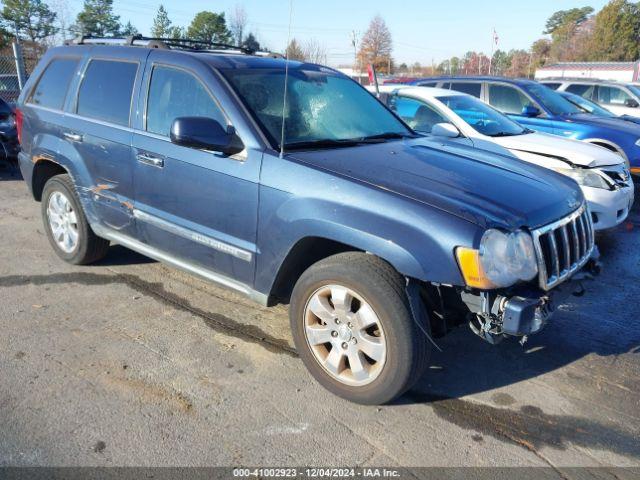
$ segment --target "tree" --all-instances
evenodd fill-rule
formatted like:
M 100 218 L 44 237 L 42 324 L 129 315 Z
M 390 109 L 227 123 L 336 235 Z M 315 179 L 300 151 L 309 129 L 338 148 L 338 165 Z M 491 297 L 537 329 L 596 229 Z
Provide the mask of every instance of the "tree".
M 109 36 L 119 36 L 121 27 L 120 22 L 120 17 L 113 13 L 113 0 L 84 0 L 84 9 L 77 15 L 76 24 L 73 28 L 78 34 L 102 37 Z
M 285 54 L 286 57 L 291 60 L 305 61 L 305 54 L 302 48 L 298 42 L 294 37 L 289 43 L 286 49 Z
M 129 21 L 122 27 L 120 34 L 124 36 L 129 36 L 138 35 L 139 33 L 138 29 Z
M 230 31 L 234 41 L 236 45 L 242 45 L 244 40 L 244 33 L 246 29 L 248 18 L 247 14 L 243 6 L 237 4 L 234 11 L 230 17 Z
M 154 18 L 153 23 L 151 30 L 151 36 L 157 38 L 163 38 L 170 37 L 172 27 L 172 23 L 168 16 L 168 12 L 161 3 Z
M 456 75 L 459 73 L 461 62 L 460 58 L 459 58 L 455 56 L 450 59 L 450 65 L 451 73 L 452 75 Z
M 261 48 L 260 44 L 253 33 L 249 33 L 244 39 L 241 45 L 242 47 L 254 52 L 261 50 Z
M 594 10 L 592 7 L 586 6 L 588 7 L 574 8 L 567 10 L 561 10 L 556 12 L 547 20 L 544 33 L 547 34 L 553 34 L 558 28 L 571 23 L 578 25 L 587 20 Z
M 384 20 L 381 16 L 377 15 L 372 20 L 360 43 L 360 49 L 358 53 L 358 60 L 361 65 L 370 63 L 374 65 L 376 69 L 390 73 L 391 58 L 393 47 L 391 34 Z
M 550 58 L 552 43 L 550 40 L 542 38 L 538 40 L 533 43 L 531 47 L 532 63 L 532 71 L 546 64 L 549 58 Z
M 3 19 L 9 24 L 10 28 L 16 28 L 19 35 L 34 42 L 40 41 L 56 33 L 57 30 L 54 24 L 56 17 L 56 13 L 50 10 L 47 4 L 40 0 L 5 0 L 2 15 Z
M 202 11 L 197 13 L 187 30 L 187 37 L 205 42 L 230 43 L 230 33 L 227 28 L 224 12 L 219 14 L 209 11 Z
M 595 17 L 589 51 L 590 59 L 602 61 L 636 61 L 640 54 L 640 10 L 638 6 L 625 0 L 611 0 Z
M 327 55 L 326 48 L 319 42 L 315 39 L 309 39 L 303 44 L 302 48 L 304 59 L 309 62 L 319 64 L 327 64 Z
M 182 27 L 178 26 L 173 26 L 169 29 L 168 36 L 169 38 L 174 39 L 181 39 L 186 37 L 186 29 Z
M 494 52 L 491 62 L 491 74 L 500 75 L 504 75 L 510 66 L 511 63 L 511 59 L 507 52 L 499 49 Z

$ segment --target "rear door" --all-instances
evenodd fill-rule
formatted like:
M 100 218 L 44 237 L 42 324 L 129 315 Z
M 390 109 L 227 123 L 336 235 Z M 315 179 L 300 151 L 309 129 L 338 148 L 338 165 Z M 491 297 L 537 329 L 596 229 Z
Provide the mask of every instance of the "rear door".
M 99 49 L 100 54 L 91 55 L 84 65 L 78 88 L 66 119 L 66 127 L 62 134 L 64 138 L 80 156 L 89 174 L 92 184 L 84 187 L 89 190 L 99 222 L 107 227 L 132 236 L 135 231 L 133 215 L 133 172 L 134 162 L 131 151 L 132 134 L 131 121 L 132 106 L 142 77 L 144 62 L 149 50 L 130 48 L 116 47 L 111 49 Z
M 210 272 L 221 276 L 212 278 L 234 288 L 239 287 L 228 279 L 245 285 L 253 283 L 255 258 L 258 203 L 258 182 L 263 150 L 254 145 L 241 124 L 234 125 L 246 148 L 234 157 L 171 143 L 169 135 L 174 118 L 189 116 L 213 118 L 223 125 L 233 125 L 227 111 L 233 111 L 233 105 L 219 79 L 209 66 L 187 55 L 163 51 L 152 51 L 147 64 L 143 88 L 146 98 L 141 99 L 139 107 L 140 111 L 133 142 L 136 157 L 135 176 L 135 211 L 139 240 L 187 264 L 190 269 L 204 267 L 207 277 L 211 278 Z M 222 106 L 221 99 L 225 101 L 228 108 Z
M 489 82 L 487 86 L 486 100 L 489 105 L 506 114 L 522 125 L 535 131 L 555 134 L 555 125 L 553 121 L 548 118 L 541 107 L 520 89 L 513 85 Z M 531 117 L 523 115 L 523 110 L 528 106 L 533 106 L 539 109 L 541 113 L 536 117 Z

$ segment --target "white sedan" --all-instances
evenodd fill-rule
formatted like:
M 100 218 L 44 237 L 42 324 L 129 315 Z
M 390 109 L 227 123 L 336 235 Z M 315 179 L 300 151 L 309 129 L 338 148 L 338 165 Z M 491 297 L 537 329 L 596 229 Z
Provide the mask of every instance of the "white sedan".
M 429 135 L 432 140 L 448 140 L 444 143 L 452 142 L 512 156 L 559 172 L 572 178 L 580 185 L 589 204 L 595 229 L 602 230 L 614 227 L 626 219 L 634 200 L 634 188 L 632 179 L 622 157 L 602 147 L 578 141 L 532 131 L 523 127 L 503 114 L 470 95 L 450 90 L 426 87 L 400 87 L 396 86 L 380 86 L 380 99 L 416 131 Z

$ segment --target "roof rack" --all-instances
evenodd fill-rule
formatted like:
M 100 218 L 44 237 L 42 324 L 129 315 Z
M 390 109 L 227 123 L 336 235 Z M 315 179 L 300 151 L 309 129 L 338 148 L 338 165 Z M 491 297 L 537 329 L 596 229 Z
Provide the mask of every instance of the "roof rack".
M 136 46 L 149 48 L 168 49 L 179 49 L 197 52 L 206 52 L 213 53 L 218 52 L 235 53 L 251 55 L 281 57 L 280 54 L 269 52 L 257 51 L 244 47 L 223 43 L 181 38 L 172 38 L 144 37 L 141 35 L 136 35 L 124 37 L 100 37 L 84 36 L 82 35 L 72 40 L 68 40 L 63 43 L 66 45 L 102 45 L 125 46 Z

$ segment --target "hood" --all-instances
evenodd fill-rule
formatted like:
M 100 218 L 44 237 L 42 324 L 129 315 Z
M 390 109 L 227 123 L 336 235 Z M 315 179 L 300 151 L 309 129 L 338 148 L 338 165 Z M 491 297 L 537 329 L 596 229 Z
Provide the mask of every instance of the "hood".
M 623 119 L 617 118 L 601 117 L 586 113 L 581 113 L 573 115 L 563 116 L 560 118 L 565 121 L 597 126 L 603 128 L 610 128 L 633 135 L 638 138 L 640 138 L 640 125 Z
M 561 160 L 565 159 L 572 164 L 584 167 L 596 167 L 622 164 L 622 159 L 618 154 L 601 147 L 580 141 L 542 133 L 530 133 L 521 135 L 498 137 L 491 139 L 516 154 L 520 152 L 532 153 Z
M 465 146 L 439 143 L 421 138 L 339 149 L 296 152 L 289 154 L 289 158 L 401 195 L 460 217 L 484 227 L 497 226 L 508 228 L 526 227 L 533 228 L 550 223 L 571 213 L 583 202 L 583 196 L 577 184 L 569 178 L 544 168 L 518 160 L 511 156 L 503 156 Z

